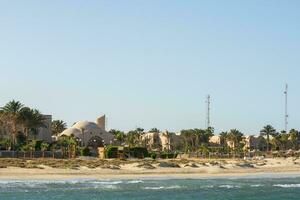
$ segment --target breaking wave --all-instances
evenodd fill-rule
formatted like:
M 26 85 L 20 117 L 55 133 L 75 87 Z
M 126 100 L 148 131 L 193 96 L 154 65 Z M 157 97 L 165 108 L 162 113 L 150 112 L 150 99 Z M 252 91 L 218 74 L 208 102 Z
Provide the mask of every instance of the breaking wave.
M 277 184 L 273 185 L 274 187 L 287 188 L 300 188 L 300 184 Z

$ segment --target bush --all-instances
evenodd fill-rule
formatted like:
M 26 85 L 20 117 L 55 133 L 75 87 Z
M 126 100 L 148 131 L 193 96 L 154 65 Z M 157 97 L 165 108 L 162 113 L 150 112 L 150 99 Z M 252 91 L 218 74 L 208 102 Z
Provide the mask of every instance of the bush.
M 153 152 L 149 154 L 149 157 L 153 158 L 151 159 L 156 159 L 157 158 L 157 154 Z
M 90 154 L 90 149 L 88 147 L 84 147 L 80 149 L 80 155 L 83 156 L 89 156 Z
M 171 153 L 163 152 L 162 154 L 161 152 L 160 158 L 165 159 L 172 158 L 176 158 L 178 154 L 176 153 Z
M 144 158 L 149 156 L 148 154 L 148 150 L 146 148 L 142 147 L 133 147 L 131 148 L 130 149 L 131 154 L 133 157 L 140 158 Z
M 36 151 L 40 151 L 41 149 L 41 144 L 44 142 L 41 140 L 35 140 L 37 141 L 33 141 L 31 142 L 35 143 L 35 149 Z
M 116 146 L 108 146 L 106 149 L 106 153 L 105 151 L 106 154 L 106 158 L 117 158 L 118 156 L 118 147 Z

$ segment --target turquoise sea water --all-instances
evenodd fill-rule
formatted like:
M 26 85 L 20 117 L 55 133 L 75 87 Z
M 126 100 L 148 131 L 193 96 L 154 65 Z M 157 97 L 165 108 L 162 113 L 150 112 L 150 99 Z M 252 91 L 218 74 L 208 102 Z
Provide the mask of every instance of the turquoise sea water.
M 7 200 L 67 200 L 65 199 L 74 200 L 116 200 L 120 199 L 125 200 L 143 200 L 162 199 L 172 200 L 176 199 L 181 200 L 189 200 L 193 199 L 202 200 L 251 200 L 255 199 L 264 200 L 300 200 L 300 178 L 246 178 L 240 179 L 232 178 L 230 179 L 212 179 L 190 180 L 99 180 L 77 180 L 55 181 L 10 181 L 0 180 L 0 200 Z

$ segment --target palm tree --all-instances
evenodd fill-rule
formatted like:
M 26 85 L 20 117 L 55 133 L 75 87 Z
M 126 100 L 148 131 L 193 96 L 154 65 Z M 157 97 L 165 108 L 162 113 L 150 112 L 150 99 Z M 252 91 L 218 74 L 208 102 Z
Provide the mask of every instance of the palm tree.
M 33 152 L 35 151 L 36 147 L 36 141 L 34 140 L 32 141 L 28 144 L 28 148 L 30 151 L 30 158 L 33 158 L 34 156 Z
M 270 141 L 270 135 L 273 136 L 276 134 L 276 129 L 275 129 L 270 125 L 265 126 L 260 132 L 261 137 L 262 136 L 266 136 L 267 138 L 267 142 L 266 147 L 267 145 L 267 151 L 271 150 L 270 149 L 269 147 Z
M 171 141 L 172 133 L 166 130 L 163 134 L 163 136 L 165 136 L 167 140 L 167 144 L 166 142 L 167 148 L 167 152 L 168 152 L 172 149 L 171 146 Z
M 295 130 L 296 129 L 291 129 L 289 132 L 289 138 L 292 144 L 294 150 L 297 150 L 299 143 L 300 135 L 299 131 Z
M 140 137 L 139 133 L 135 130 L 131 130 L 133 131 L 129 131 L 126 136 L 126 143 L 130 146 L 135 146 L 139 143 Z
M 21 110 L 23 111 L 20 113 L 21 122 L 23 126 L 25 135 L 28 142 L 29 136 L 30 132 L 31 133 L 34 135 L 36 135 L 38 131 L 38 128 L 46 127 L 45 123 L 45 119 L 43 115 L 37 110 L 36 109 L 32 109 L 25 107 Z
M 67 124 L 62 120 L 53 120 L 52 123 L 51 128 L 53 136 L 54 135 L 58 135 L 58 134 L 63 132 L 67 127 Z
M 195 145 L 193 144 L 195 144 L 194 137 L 195 135 L 193 130 L 191 129 L 187 130 L 181 130 L 181 134 L 180 132 L 181 137 L 183 137 L 184 141 L 184 145 L 185 151 L 186 153 L 190 151 L 194 150 Z
M 10 133 L 11 135 L 13 146 L 17 143 L 16 138 L 18 131 L 18 127 L 20 126 L 21 122 L 21 114 L 23 111 L 24 107 L 23 103 L 22 105 L 19 101 L 11 100 L 13 101 L 8 102 L 4 107 L 0 108 L 2 117 L 8 126 L 10 127 L 11 131 Z
M 156 128 L 153 128 L 148 131 L 151 133 L 159 133 L 160 131 L 160 130 Z
M 235 150 L 238 146 L 239 148 L 239 145 L 243 138 L 243 132 L 242 134 L 239 130 L 235 129 L 231 129 L 228 133 L 227 136 L 227 140 L 232 142 L 233 143 L 233 147 Z
M 42 143 L 41 144 L 42 156 L 44 159 L 45 155 L 45 151 L 49 148 L 49 144 L 45 142 L 44 142 Z
M 69 157 L 70 158 L 75 158 L 76 156 L 76 147 L 77 143 L 75 138 L 74 137 L 71 137 L 67 138 L 68 151 Z
M 112 129 L 108 132 L 112 134 L 113 134 L 116 139 L 119 143 L 120 144 L 124 143 L 125 139 L 125 134 L 124 132 L 119 130 Z
M 220 135 L 220 144 L 223 149 L 224 149 L 227 144 L 226 145 L 227 134 L 228 136 L 227 132 L 221 132 Z

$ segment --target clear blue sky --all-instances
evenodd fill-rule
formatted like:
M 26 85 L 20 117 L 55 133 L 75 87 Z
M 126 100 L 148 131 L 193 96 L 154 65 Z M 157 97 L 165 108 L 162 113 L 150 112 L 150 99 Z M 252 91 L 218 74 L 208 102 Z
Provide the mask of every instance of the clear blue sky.
M 246 1 L 153 0 L 145 1 L 136 0 L 120 1 L 64 1 L 60 0 L 42 1 L 21 0 L 17 1 L 3 0 L 0 4 L 0 106 L 12 99 L 18 100 L 29 106 L 35 107 L 47 114 L 52 114 L 55 119 L 64 119 L 69 125 L 78 120 L 93 120 L 102 113 L 107 115 L 109 128 L 128 130 L 140 126 L 148 129 L 155 127 L 164 130 L 178 131 L 187 128 L 205 128 L 205 98 L 208 93 L 212 96 L 212 125 L 219 131 L 237 128 L 247 134 L 255 134 L 265 125 L 269 123 L 281 131 L 284 127 L 284 84 L 288 81 L 290 88 L 289 104 L 290 110 L 290 128 L 300 128 L 300 114 L 299 110 L 300 94 L 299 86 L 300 82 L 300 2 L 295 0 L 267 1 L 256 0 Z

